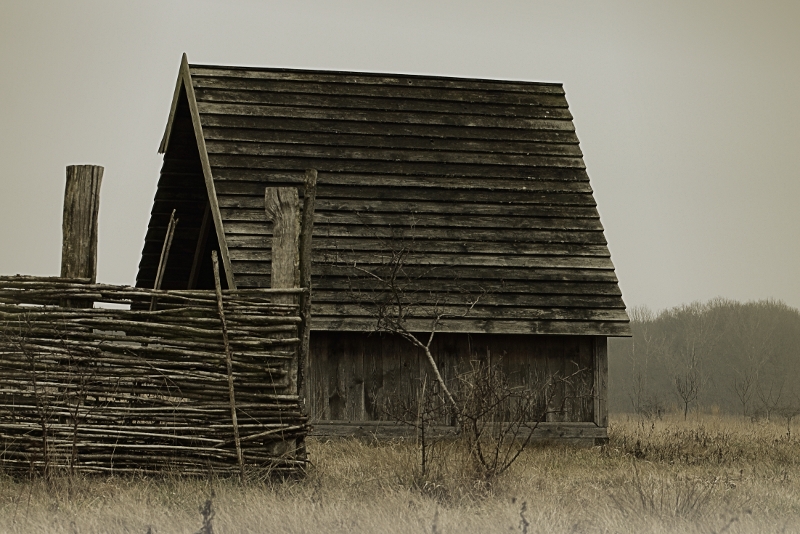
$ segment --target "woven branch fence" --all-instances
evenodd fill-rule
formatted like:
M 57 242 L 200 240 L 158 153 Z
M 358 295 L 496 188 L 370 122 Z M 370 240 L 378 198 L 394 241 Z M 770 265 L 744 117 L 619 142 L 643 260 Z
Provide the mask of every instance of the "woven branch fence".
M 275 296 L 296 295 L 303 290 L 245 290 L 220 292 L 221 308 L 214 290 L 163 291 L 89 283 L 80 279 L 0 276 L 0 464 L 7 473 L 50 473 L 61 468 L 76 472 L 154 473 L 168 471 L 184 474 L 242 473 L 249 469 L 286 475 L 301 472 L 306 462 L 304 440 L 309 429 L 297 393 L 298 331 L 300 320 L 297 305 L 273 303 Z M 65 307 L 105 302 L 116 308 Z M 223 333 L 224 323 L 231 357 L 230 376 Z

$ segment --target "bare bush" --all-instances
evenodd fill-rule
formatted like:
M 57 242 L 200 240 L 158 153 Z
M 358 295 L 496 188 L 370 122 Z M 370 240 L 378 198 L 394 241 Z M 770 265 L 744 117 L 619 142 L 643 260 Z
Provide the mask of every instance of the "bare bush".
M 487 481 L 506 471 L 517 459 L 530 442 L 537 427 L 552 414 L 561 414 L 569 401 L 592 396 L 593 391 L 584 387 L 587 369 L 578 369 L 568 376 L 557 375 L 544 376 L 525 386 L 512 386 L 498 362 L 492 363 L 490 353 L 484 360 L 478 354 L 470 355 L 469 368 L 459 374 L 453 384 L 447 384 L 431 351 L 434 338 L 444 323 L 451 319 L 468 317 L 486 292 L 477 284 L 460 284 L 456 278 L 448 279 L 447 290 L 421 291 L 418 282 L 438 269 L 437 276 L 446 276 L 441 267 L 421 267 L 415 264 L 414 239 L 379 239 L 382 243 L 382 253 L 367 267 L 346 259 L 347 253 L 337 253 L 331 261 L 347 275 L 350 296 L 374 321 L 374 331 L 393 334 L 405 340 L 424 354 L 432 380 L 429 384 L 426 376 L 422 377 L 421 392 L 415 404 L 401 399 L 395 402 L 395 409 L 386 412 L 390 417 L 417 430 L 422 474 L 427 474 L 430 461 L 430 452 L 438 440 L 427 433 L 433 422 L 452 421 L 472 460 L 479 479 Z
M 632 477 L 609 496 L 620 511 L 626 516 L 655 517 L 660 519 L 679 518 L 694 520 L 707 514 L 712 495 L 718 481 L 714 479 L 706 480 L 701 478 L 675 474 L 662 475 L 651 469 L 644 472 L 635 459 L 632 465 Z

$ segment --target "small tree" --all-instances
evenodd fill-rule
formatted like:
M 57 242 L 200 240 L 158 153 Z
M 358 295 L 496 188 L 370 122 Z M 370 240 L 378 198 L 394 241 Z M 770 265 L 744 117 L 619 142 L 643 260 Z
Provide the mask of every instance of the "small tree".
M 795 389 L 790 394 L 786 395 L 784 400 L 781 404 L 777 411 L 784 419 L 786 423 L 787 439 L 791 439 L 791 424 L 793 419 L 800 415 L 800 397 Z
M 645 417 L 660 416 L 664 409 L 663 404 L 658 394 L 654 393 L 649 378 L 653 361 L 663 357 L 666 342 L 664 332 L 656 327 L 656 316 L 650 309 L 644 306 L 631 308 L 630 313 L 633 335 L 629 357 L 629 364 L 632 374 L 632 379 L 627 392 L 635 414 Z
M 674 375 L 674 383 L 677 397 L 681 403 L 684 419 L 687 418 L 689 407 L 697 401 L 704 382 L 699 370 L 696 366 L 690 366 L 681 374 Z
M 348 261 L 339 253 L 334 257 L 334 264 L 346 270 L 350 295 L 374 320 L 374 330 L 399 336 L 421 351 L 434 378 L 432 390 L 438 390 L 446 401 L 446 407 L 423 394 L 416 410 L 408 406 L 401 408 L 403 423 L 416 427 L 420 435 L 422 470 L 426 471 L 428 462 L 426 429 L 433 418 L 451 411 L 456 422 L 457 431 L 461 434 L 483 479 L 490 479 L 507 470 L 516 460 L 529 443 L 537 426 L 551 413 L 562 412 L 568 400 L 593 394 L 574 387 L 571 395 L 559 394 L 570 383 L 588 370 L 580 368 L 568 376 L 547 376 L 528 388 L 511 386 L 499 366 L 475 356 L 468 371 L 458 376 L 458 389 L 455 395 L 439 370 L 431 348 L 436 334 L 446 320 L 469 316 L 486 292 L 479 286 L 459 285 L 456 276 L 447 280 L 450 291 L 421 291 L 419 281 L 437 271 L 436 267 L 411 270 L 409 264 L 414 254 L 414 240 L 390 239 L 384 241 L 383 254 L 376 263 L 366 266 Z M 423 391 L 429 386 L 423 377 Z M 425 325 L 423 334 L 419 332 L 421 323 Z
M 670 350 L 673 356 L 672 367 L 672 375 L 674 390 L 682 409 L 685 419 L 691 406 L 696 404 L 700 398 L 707 381 L 704 371 L 704 362 L 718 341 L 721 334 L 718 327 L 718 316 L 714 313 L 715 300 L 707 304 L 693 303 L 664 313 L 668 328 L 672 328 L 671 345 Z
M 736 370 L 736 375 L 734 378 L 732 388 L 741 405 L 742 416 L 746 418 L 748 416 L 749 408 L 756 390 L 757 376 L 749 369 L 742 371 Z
M 765 384 L 759 383 L 756 389 L 756 396 L 758 399 L 762 410 L 766 417 L 767 421 L 770 421 L 773 414 L 780 408 L 783 395 L 784 384 L 782 380 L 774 379 Z

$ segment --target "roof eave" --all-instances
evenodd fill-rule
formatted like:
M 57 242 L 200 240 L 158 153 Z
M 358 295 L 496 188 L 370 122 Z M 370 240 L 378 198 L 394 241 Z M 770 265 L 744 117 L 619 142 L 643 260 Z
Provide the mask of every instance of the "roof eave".
M 201 125 L 199 112 L 194 91 L 187 55 L 185 52 L 182 57 L 180 68 L 167 125 L 158 153 L 163 154 L 167 151 L 181 90 L 185 89 L 191 117 L 193 129 L 200 159 L 207 191 L 209 203 L 222 259 L 225 270 L 227 284 L 229 289 L 236 289 L 236 285 L 225 235 L 210 164 Z
M 179 70 L 179 74 L 177 78 L 171 106 L 165 131 L 158 149 L 158 153 L 162 154 L 166 153 L 173 125 L 179 98 L 181 88 L 185 82 L 184 74 L 188 72 L 188 60 L 187 55 L 185 52 L 182 57 L 181 64 Z

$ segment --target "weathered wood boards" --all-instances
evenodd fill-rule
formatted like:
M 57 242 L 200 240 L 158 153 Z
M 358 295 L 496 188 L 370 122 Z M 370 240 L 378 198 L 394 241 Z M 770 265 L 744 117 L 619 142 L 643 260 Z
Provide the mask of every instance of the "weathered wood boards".
M 264 203 L 266 216 L 272 222 L 271 273 L 271 288 L 294 288 L 300 286 L 299 251 L 300 223 L 300 206 L 297 188 L 287 187 L 279 188 L 269 187 L 265 189 Z
M 62 230 L 62 253 L 61 276 L 67 278 L 88 278 L 92 281 L 96 280 L 99 202 L 100 188 L 104 170 L 102 166 L 86 165 L 73 165 L 67 167 Z
M 308 389 L 305 379 L 309 373 L 309 361 L 313 290 L 312 282 L 313 242 L 313 227 L 316 204 L 317 170 L 308 169 L 305 174 L 305 178 L 299 249 L 299 258 L 300 284 L 305 290 L 300 297 L 300 313 L 302 320 L 298 368 L 298 389 L 307 403 L 308 397 Z
M 344 289 L 360 278 L 350 266 L 377 267 L 394 248 L 412 247 L 405 264 L 418 287 L 443 288 L 428 293 L 428 305 L 453 292 L 453 283 L 479 288 L 484 297 L 470 316 L 441 326 L 448 331 L 628 335 L 628 320 L 564 92 L 559 84 L 458 79 L 431 77 L 184 65 L 164 143 L 165 161 L 137 283 L 145 286 L 154 275 L 154 241 L 164 234 L 170 208 L 198 209 L 181 181 L 203 184 L 212 179 L 217 237 L 224 242 L 236 287 L 271 287 L 272 227 L 262 205 L 264 187 L 303 187 L 306 168 L 318 169 L 310 272 L 319 298 L 315 299 L 313 329 L 364 329 L 364 318 Z M 185 280 L 191 268 L 177 263 L 167 280 Z M 194 240 L 200 232 L 201 211 L 195 217 Z
M 405 424 L 392 421 L 365 421 L 361 422 L 345 421 L 326 421 L 315 423 L 311 435 L 330 437 L 356 437 L 370 439 L 390 439 L 407 438 L 414 435 L 414 429 Z M 607 442 L 608 434 L 606 427 L 599 427 L 590 422 L 565 423 L 541 422 L 531 432 L 531 439 L 535 441 L 555 441 L 562 443 L 582 444 L 590 446 Z M 433 437 L 453 437 L 457 435 L 455 427 L 450 425 L 433 425 L 426 429 L 426 435 Z M 526 439 L 528 434 L 524 431 L 519 434 L 519 439 Z
M 302 441 L 308 429 L 296 389 L 288 379 L 295 361 L 300 319 L 296 305 L 274 303 L 274 296 L 299 293 L 300 289 L 223 291 L 162 291 L 92 283 L 87 279 L 16 277 L 0 277 L 0 463 L 6 472 L 25 473 L 56 468 L 108 473 L 177 471 L 183 474 L 240 473 L 242 466 L 287 474 L 299 472 L 305 464 L 304 450 L 292 446 Z M 64 298 L 129 305 L 135 309 L 65 308 L 56 305 Z M 160 309 L 150 312 L 146 307 L 156 295 Z M 224 318 L 228 343 L 223 342 L 221 314 Z M 233 430 L 239 427 L 239 448 Z M 231 408 L 239 415 L 234 425 Z
M 358 424 L 374 421 L 394 421 L 398 413 L 398 406 L 415 406 L 420 393 L 423 379 L 430 371 L 424 355 L 407 341 L 391 335 L 373 333 L 316 331 L 311 340 L 311 369 L 310 414 L 313 421 L 347 421 Z M 545 386 L 550 379 L 571 377 L 558 385 L 558 391 L 552 402 L 559 405 L 547 416 L 546 422 L 565 422 L 607 426 L 607 417 L 595 417 L 596 410 L 602 412 L 604 404 L 598 407 L 594 385 L 598 375 L 595 369 L 595 340 L 588 336 L 529 336 L 502 334 L 471 334 L 437 333 L 431 350 L 446 383 L 458 396 L 460 377 L 470 371 L 473 362 L 490 358 L 490 364 L 498 366 L 511 385 L 534 391 Z

